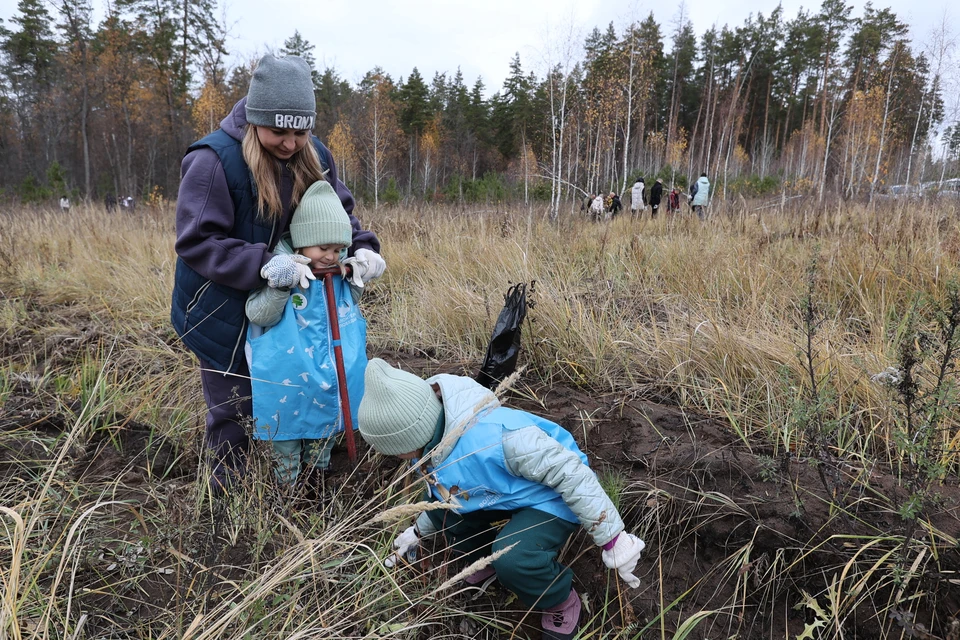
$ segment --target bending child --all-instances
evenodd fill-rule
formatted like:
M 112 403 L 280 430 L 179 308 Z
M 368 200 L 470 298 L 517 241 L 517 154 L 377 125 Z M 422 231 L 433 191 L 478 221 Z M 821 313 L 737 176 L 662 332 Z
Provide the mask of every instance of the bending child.
M 270 441 L 277 479 L 283 484 L 293 486 L 303 470 L 309 481 L 328 467 L 335 436 L 345 430 L 325 288 L 321 283 L 309 284 L 321 270 L 339 266 L 340 274 L 334 276 L 335 306 L 339 323 L 343 361 L 352 414 L 356 416 L 363 390 L 363 375 L 366 364 L 366 323 L 357 304 L 364 283 L 358 277 L 353 284 L 343 277 L 346 254 L 351 243 L 352 229 L 349 218 L 332 186 L 321 179 L 306 190 L 292 218 L 289 234 L 282 238 L 274 253 L 293 256 L 292 267 L 302 273 L 298 285 L 290 288 L 277 285 L 290 280 L 264 270 L 268 285 L 250 292 L 245 308 L 250 324 L 247 339 L 253 398 L 254 438 Z
M 465 554 L 468 563 L 517 544 L 491 562 L 490 566 L 466 579 L 468 584 L 478 584 L 494 576 L 527 606 L 542 611 L 543 638 L 572 638 L 576 632 L 582 602 L 572 586 L 573 573 L 557 561 L 558 552 L 580 525 L 600 548 L 604 565 L 616 571 L 631 588 L 640 585 L 633 573 L 645 543 L 624 530 L 624 523 L 570 433 L 558 425 L 530 413 L 503 407 L 494 394 L 470 378 L 443 374 L 425 380 L 393 367 L 379 359 L 370 360 L 365 373 L 365 393 L 358 415 L 360 434 L 380 454 L 396 456 L 416 464 L 428 483 L 432 499 L 455 504 L 455 509 L 426 511 L 393 542 L 396 552 L 385 561 L 388 567 L 416 548 L 421 537 L 441 533 L 454 550 Z M 494 523 L 508 521 L 499 531 Z

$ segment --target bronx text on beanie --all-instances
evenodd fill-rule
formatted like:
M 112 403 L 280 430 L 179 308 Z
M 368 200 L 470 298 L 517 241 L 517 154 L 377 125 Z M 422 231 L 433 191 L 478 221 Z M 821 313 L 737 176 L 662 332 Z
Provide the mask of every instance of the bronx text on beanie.
M 279 58 L 267 53 L 260 61 L 253 74 L 249 89 L 245 108 L 248 123 L 259 126 L 284 129 L 310 130 L 314 126 L 316 115 L 316 102 L 310 66 L 306 61 L 296 55 Z

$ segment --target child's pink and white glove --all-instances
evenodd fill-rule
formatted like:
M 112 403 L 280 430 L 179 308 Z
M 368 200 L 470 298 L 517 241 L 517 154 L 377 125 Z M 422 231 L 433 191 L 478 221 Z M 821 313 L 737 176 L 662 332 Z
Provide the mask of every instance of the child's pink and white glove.
M 414 561 L 416 557 L 416 551 L 420 541 L 420 537 L 415 525 L 409 527 L 399 534 L 397 538 L 393 541 L 393 547 L 396 551 L 387 557 L 384 561 L 384 565 L 389 568 L 394 567 L 403 558 L 410 562 Z
M 311 260 L 305 256 L 297 254 L 290 255 L 284 254 L 277 254 L 263 266 L 260 272 L 260 276 L 267 281 L 269 288 L 290 288 L 298 285 L 302 289 L 308 289 L 311 281 L 316 279 L 309 266 Z
M 633 573 L 641 554 L 645 547 L 645 543 L 635 535 L 621 532 L 617 537 L 603 546 L 602 557 L 603 562 L 608 568 L 617 570 L 620 577 L 630 588 L 636 588 L 640 586 L 640 580 Z

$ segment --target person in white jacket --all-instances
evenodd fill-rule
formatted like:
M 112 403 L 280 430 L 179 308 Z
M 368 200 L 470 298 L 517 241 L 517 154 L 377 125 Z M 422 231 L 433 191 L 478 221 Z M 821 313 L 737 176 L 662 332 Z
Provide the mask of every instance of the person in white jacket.
M 593 221 L 599 221 L 604 218 L 605 206 L 603 195 L 599 194 L 593 198 L 590 207 L 590 213 Z
M 709 204 L 710 188 L 710 183 L 707 177 L 706 173 L 702 173 L 699 179 L 691 186 L 690 193 L 690 205 L 697 214 L 699 219 L 703 220 L 705 216 L 704 208 Z
M 646 197 L 645 184 L 643 178 L 641 177 L 634 183 L 631 189 L 631 214 L 635 217 L 647 206 Z
M 577 630 L 582 601 L 572 586 L 573 573 L 557 561 L 558 552 L 580 525 L 600 548 L 605 566 L 615 570 L 631 588 L 641 584 L 633 573 L 645 544 L 639 537 L 625 532 L 623 520 L 569 432 L 553 422 L 523 411 L 503 407 L 493 393 L 470 378 L 443 374 L 425 380 L 374 358 L 367 366 L 364 381 L 365 390 L 358 414 L 359 432 L 375 451 L 408 460 L 424 475 L 432 500 L 448 503 L 452 508 L 425 511 L 392 543 L 395 550 L 384 562 L 389 568 L 412 555 L 422 537 L 441 533 L 454 550 L 466 555 L 468 563 L 493 553 L 492 563 L 465 580 L 473 586 L 495 577 L 527 606 L 542 611 L 543 638 L 572 638 Z

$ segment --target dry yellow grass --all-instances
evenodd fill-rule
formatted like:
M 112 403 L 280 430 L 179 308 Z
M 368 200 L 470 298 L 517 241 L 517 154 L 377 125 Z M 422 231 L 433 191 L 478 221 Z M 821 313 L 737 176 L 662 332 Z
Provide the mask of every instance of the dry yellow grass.
M 897 454 L 890 437 L 895 423 L 888 391 L 869 377 L 895 363 L 894 345 L 904 330 L 904 315 L 919 295 L 937 298 L 960 273 L 960 219 L 955 205 L 832 206 L 828 209 L 751 210 L 741 202 L 702 224 L 689 216 L 593 224 L 570 214 L 554 225 L 536 209 L 493 211 L 446 209 L 360 211 L 361 219 L 380 235 L 389 270 L 365 297 L 371 353 L 410 350 L 476 370 L 509 282 L 536 281 L 531 321 L 524 329 L 523 376 L 574 383 L 586 389 L 667 400 L 724 419 L 748 446 L 762 442 L 787 450 L 801 449 L 806 436 L 791 413 L 809 384 L 799 352 L 805 338 L 800 316 L 809 266 L 818 255 L 816 298 L 823 315 L 815 341 L 815 369 L 837 389 L 830 411 L 851 414 L 856 423 L 837 444 L 848 457 Z M 88 486 L 64 474 L 59 461 L 94 431 L 122 430 L 114 420 L 95 420 L 99 412 L 117 412 L 175 439 L 195 443 L 205 413 L 194 359 L 180 347 L 168 321 L 174 259 L 174 210 L 141 208 L 133 217 L 79 206 L 66 215 L 44 209 L 0 210 L 0 403 L 12 381 L 48 395 L 75 420 L 58 435 L 22 430 L 59 457 L 36 475 L 36 482 L 4 484 L 0 634 L 29 638 L 81 637 L 87 614 L 70 604 L 82 596 L 89 605 L 101 588 L 122 601 L 149 583 L 149 571 L 171 571 L 183 596 L 141 622 L 123 612 L 110 612 L 105 621 L 129 620 L 131 637 L 241 637 L 247 631 L 279 637 L 340 637 L 361 627 L 372 637 L 411 637 L 444 619 L 474 616 L 487 626 L 503 625 L 502 612 L 469 613 L 433 586 L 456 573 L 452 562 L 438 555 L 427 578 L 387 572 L 380 566 L 392 534 L 368 523 L 421 510 L 421 505 L 393 505 L 410 500 L 402 472 L 376 487 L 371 498 L 338 494 L 318 513 L 281 514 L 263 468 L 251 472 L 251 490 L 212 507 L 190 479 L 122 486 L 120 479 Z M 691 501 L 637 481 L 622 489 L 623 499 L 644 505 L 640 531 L 671 531 L 733 514 L 749 516 L 732 498 L 712 493 Z M 746 596 L 754 549 L 748 544 L 715 563 L 715 571 Z M 205 565 L 204 544 L 232 545 L 247 540 L 246 566 Z M 830 620 L 839 623 L 853 606 L 880 590 L 852 580 L 831 605 Z M 789 570 L 782 548 L 771 564 L 760 607 L 775 601 Z M 943 436 L 954 469 L 960 432 L 953 406 Z M 116 552 L 119 569 L 104 569 L 102 549 Z M 718 611 L 684 612 L 688 627 Z M 661 604 L 658 616 L 682 604 L 682 597 Z M 905 590 L 922 557 L 916 557 L 903 584 Z M 894 542 L 878 537 L 889 561 Z M 909 548 L 928 553 L 918 534 Z M 870 556 L 863 582 L 877 573 Z M 938 531 L 925 534 L 955 547 Z M 866 552 L 878 543 L 855 541 Z M 594 601 L 599 612 L 614 604 Z
M 955 207 L 895 203 L 875 208 L 847 204 L 818 214 L 803 210 L 772 213 L 734 208 L 718 212 L 704 225 L 687 216 L 637 221 L 624 216 L 609 224 L 592 224 L 573 216 L 554 226 L 519 209 L 494 214 L 432 210 L 416 216 L 402 210 L 369 215 L 367 221 L 381 234 L 389 267 L 385 281 L 377 285 L 389 293 L 372 311 L 371 343 L 380 348 L 430 348 L 443 358 L 478 361 L 508 282 L 536 280 L 536 304 L 525 337 L 525 356 L 539 376 L 562 378 L 592 389 L 632 389 L 736 421 L 747 435 L 778 428 L 805 383 L 798 348 L 805 342 L 800 304 L 807 291 L 807 268 L 818 255 L 816 299 L 823 314 L 816 341 L 818 373 L 831 377 L 840 410 L 856 405 L 868 440 L 875 434 L 888 438 L 887 391 L 869 378 L 893 363 L 893 330 L 917 296 L 941 297 L 946 283 L 959 276 L 960 230 Z
M 946 283 L 960 277 L 960 228 L 956 203 L 886 203 L 873 207 L 838 203 L 820 211 L 812 205 L 788 210 L 751 208 L 745 202 L 717 209 L 705 224 L 688 215 L 637 220 L 624 216 L 608 224 L 593 224 L 570 213 L 553 225 L 536 209 L 480 210 L 445 208 L 360 211 L 364 223 L 379 234 L 388 266 L 384 279 L 371 285 L 366 302 L 371 350 L 409 350 L 463 363 L 469 369 L 479 361 L 509 282 L 536 281 L 533 309 L 525 332 L 523 357 L 533 375 L 566 380 L 594 390 L 631 390 L 732 420 L 745 436 L 776 433 L 805 383 L 798 350 L 804 339 L 799 307 L 807 288 L 807 268 L 818 255 L 816 299 L 823 316 L 815 343 L 818 373 L 831 377 L 840 411 L 854 406 L 861 421 L 864 449 L 889 436 L 887 391 L 869 377 L 894 363 L 892 347 L 901 317 L 918 296 L 940 296 Z M 98 208 L 75 207 L 69 215 L 38 209 L 5 212 L 0 255 L 0 332 L 22 331 L 25 323 L 56 351 L 56 343 L 82 327 L 61 326 L 70 313 L 43 314 L 44 308 L 70 308 L 87 330 L 110 335 L 135 348 L 115 350 L 118 357 L 136 357 L 148 380 L 142 407 L 152 407 L 154 397 L 197 398 L 189 358 L 178 349 L 167 319 L 174 261 L 173 209 L 141 209 L 134 215 L 108 215 Z

